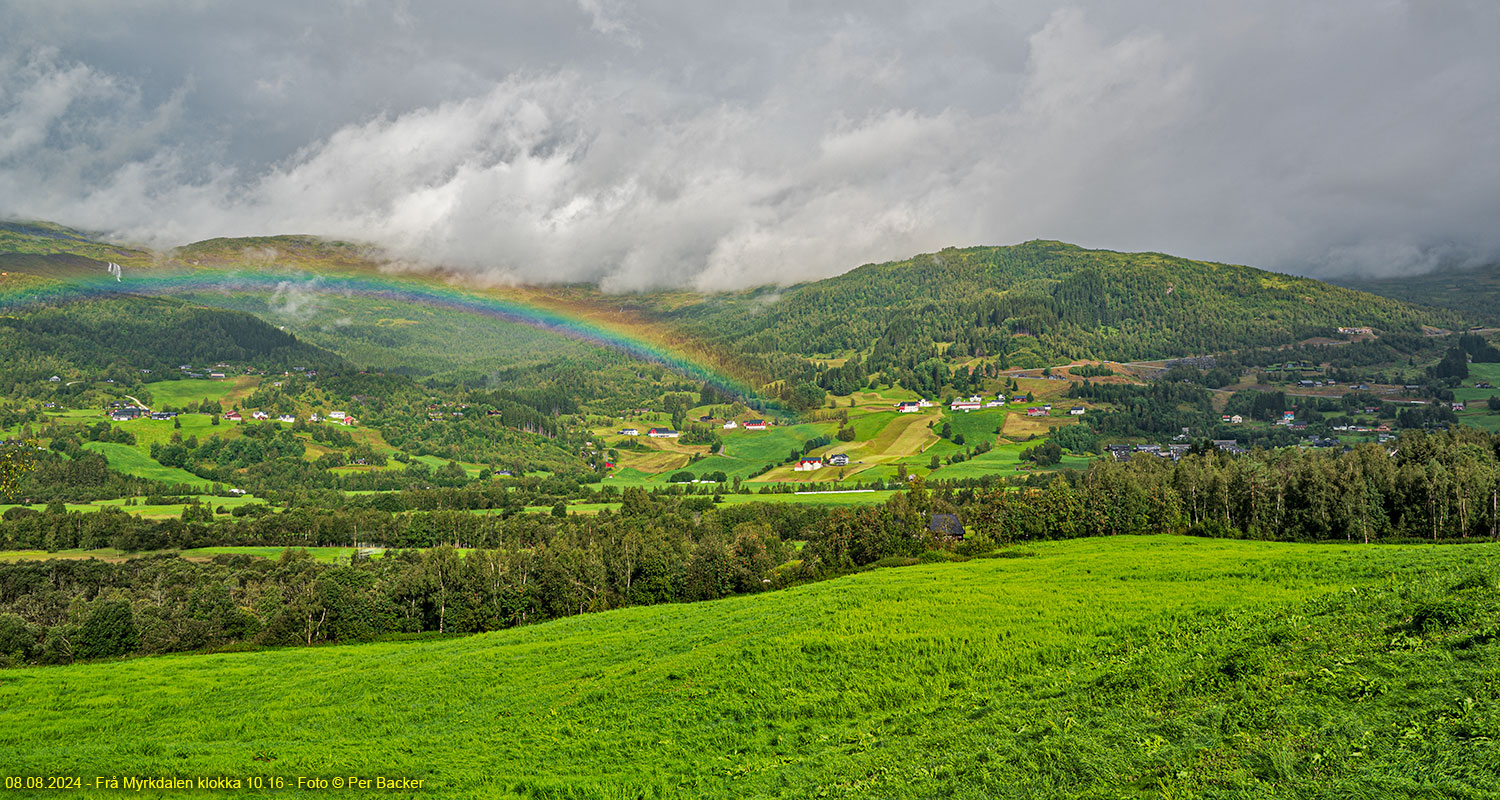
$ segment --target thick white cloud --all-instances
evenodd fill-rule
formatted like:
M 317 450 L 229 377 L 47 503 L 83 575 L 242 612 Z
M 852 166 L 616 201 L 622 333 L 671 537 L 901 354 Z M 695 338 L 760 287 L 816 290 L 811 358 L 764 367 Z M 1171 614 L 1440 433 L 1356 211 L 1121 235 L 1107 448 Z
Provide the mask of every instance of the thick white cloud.
M 957 245 L 1055 238 L 1116 249 L 1149 249 L 1309 273 L 1392 273 L 1500 258 L 1500 159 L 1500 56 L 1488 40 L 1500 21 L 1500 6 L 1462 3 L 1278 3 L 1212 8 L 1193 2 L 1112 3 L 1095 8 L 995 7 L 988 2 L 819 4 L 814 10 L 695 5 L 689 10 L 598 0 L 558 5 L 367 2 L 257 16 L 194 2 L 116 5 L 108 23 L 84 33 L 59 21 L 90 4 L 57 3 L 0 11 L 8 36 L 0 63 L 0 214 L 45 218 L 165 245 L 212 236 L 302 232 L 375 242 L 405 261 L 436 264 L 500 281 L 598 281 L 616 291 L 678 284 L 708 289 L 817 279 L 865 262 Z

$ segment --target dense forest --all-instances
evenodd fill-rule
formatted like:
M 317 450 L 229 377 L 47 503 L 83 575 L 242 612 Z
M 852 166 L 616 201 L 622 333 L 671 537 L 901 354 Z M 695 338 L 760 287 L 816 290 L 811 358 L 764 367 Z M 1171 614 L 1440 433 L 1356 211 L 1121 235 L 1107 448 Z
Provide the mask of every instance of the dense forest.
M 1417 333 L 1421 324 L 1459 324 L 1459 314 L 1423 309 L 1306 279 L 1244 267 L 1194 261 L 1152 253 L 1134 254 L 1089 250 L 1057 242 L 1037 241 L 1015 246 L 951 249 L 898 262 L 864 266 L 839 276 L 774 292 L 768 289 L 711 298 L 685 306 L 675 296 L 655 309 L 658 316 L 730 351 L 778 363 L 773 354 L 820 355 L 868 353 L 867 370 L 914 369 L 930 358 L 992 357 L 1017 366 L 1037 366 L 1073 358 L 1146 359 L 1278 345 L 1329 333 L 1339 325 L 1360 325 L 1397 333 Z M 638 304 L 652 310 L 656 301 L 645 295 Z
M 243 367 L 327 369 L 350 368 L 341 357 L 302 342 L 247 313 L 194 306 L 166 298 L 122 296 L 106 299 L 84 300 L 27 308 L 24 314 L 0 315 L 0 386 L 0 395 L 13 396 L 16 392 L 56 374 L 69 375 L 76 369 L 135 384 L 148 375 L 162 377 L 184 364 L 203 365 L 226 361 Z
M 1385 278 L 1370 278 L 1359 276 L 1349 276 L 1331 279 L 1334 283 L 1362 291 L 1410 303 L 1455 310 L 1474 320 L 1493 325 L 1500 324 L 1500 310 L 1493 301 L 1500 287 L 1500 264 L 1489 264 L 1468 268 L 1442 269 L 1426 273 Z

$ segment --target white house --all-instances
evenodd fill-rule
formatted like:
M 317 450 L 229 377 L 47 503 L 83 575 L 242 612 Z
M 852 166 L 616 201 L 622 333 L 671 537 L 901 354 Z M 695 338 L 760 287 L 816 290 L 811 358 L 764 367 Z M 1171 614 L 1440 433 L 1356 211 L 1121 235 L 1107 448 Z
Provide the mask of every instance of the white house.
M 1070 409 L 1069 414 L 1075 416 L 1081 416 L 1085 414 L 1085 408 L 1080 406 L 1075 406 Z
M 333 411 L 328 413 L 328 418 L 332 420 L 342 420 L 346 418 L 346 413 L 341 411 Z
M 925 398 L 921 398 L 918 402 L 919 407 L 925 408 L 934 406 L 930 400 Z
M 278 421 L 285 423 L 295 423 L 297 418 L 293 415 L 287 414 L 283 414 L 278 417 Z
M 920 410 L 918 402 L 908 401 L 897 402 L 896 407 L 899 413 L 914 413 Z
M 252 417 L 257 420 L 265 420 L 269 419 L 269 414 L 263 411 L 253 411 Z
M 729 420 L 722 425 L 722 429 L 729 430 L 736 429 L 738 426 L 736 420 Z
M 632 436 L 640 436 L 640 431 L 636 428 L 626 428 L 619 431 L 619 435 Z
M 968 401 L 954 400 L 950 406 L 950 410 L 955 411 L 962 411 L 967 412 L 975 410 L 979 410 L 982 406 L 981 402 L 973 401 Z
M 820 458 L 801 458 L 794 467 L 794 471 L 813 471 L 822 469 L 824 465 Z
M 743 427 L 746 431 L 763 431 L 767 429 L 767 423 L 763 420 L 757 419 L 755 420 L 747 420 Z

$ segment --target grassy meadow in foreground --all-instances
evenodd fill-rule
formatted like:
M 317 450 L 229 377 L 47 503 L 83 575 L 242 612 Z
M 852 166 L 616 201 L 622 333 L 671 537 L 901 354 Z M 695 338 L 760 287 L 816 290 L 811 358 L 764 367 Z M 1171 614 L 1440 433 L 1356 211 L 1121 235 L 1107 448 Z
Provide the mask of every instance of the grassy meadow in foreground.
M 1494 797 L 1500 782 L 1500 613 L 1495 592 L 1500 546 L 1402 547 L 1313 546 L 1167 537 L 1124 537 L 1037 544 L 1004 552 L 1008 557 L 882 569 L 772 593 L 695 604 L 632 608 L 466 638 L 152 658 L 0 673 L 0 760 L 7 774 L 392 775 L 426 779 L 422 796 L 466 797 Z

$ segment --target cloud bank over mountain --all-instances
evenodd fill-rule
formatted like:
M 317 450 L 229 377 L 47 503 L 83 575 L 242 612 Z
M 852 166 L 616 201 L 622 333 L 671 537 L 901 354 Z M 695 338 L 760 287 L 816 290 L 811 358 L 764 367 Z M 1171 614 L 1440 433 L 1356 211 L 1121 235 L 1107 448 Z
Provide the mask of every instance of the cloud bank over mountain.
M 304 232 L 376 243 L 398 257 L 464 270 L 495 281 L 598 281 L 614 291 L 676 285 L 712 289 L 823 278 L 861 264 L 944 247 L 1052 238 L 1105 248 L 1155 250 L 1311 274 L 1391 274 L 1500 259 L 1500 148 L 1500 6 L 1484 3 L 1269 3 L 1250 8 L 1172 0 L 1058 8 L 1050 4 L 941 3 L 689 4 L 580 0 L 575 4 L 422 2 L 263 3 L 243 8 L 185 0 L 65 1 L 0 9 L 0 213 L 95 229 L 160 246 L 217 236 Z

